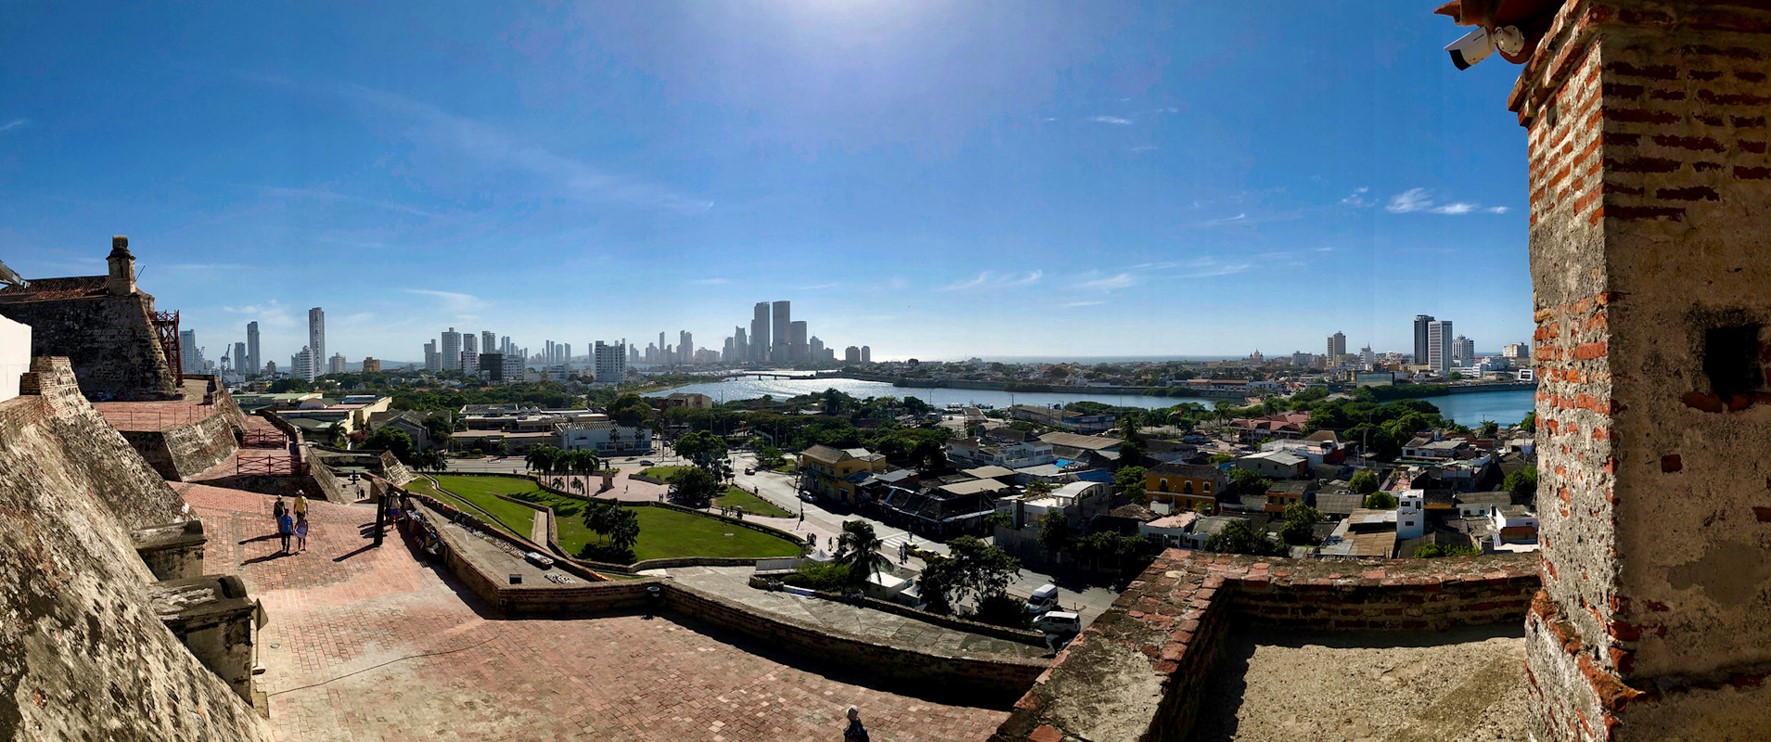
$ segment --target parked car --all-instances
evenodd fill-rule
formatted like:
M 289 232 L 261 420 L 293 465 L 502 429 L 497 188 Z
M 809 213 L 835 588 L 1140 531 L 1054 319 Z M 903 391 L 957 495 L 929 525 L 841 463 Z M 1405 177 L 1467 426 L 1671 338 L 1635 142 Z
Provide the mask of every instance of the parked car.
M 1031 615 L 1040 615 L 1057 608 L 1059 591 L 1055 585 L 1047 583 L 1036 589 L 1025 605 L 1026 612 Z
M 1045 613 L 1034 620 L 1033 627 L 1037 630 L 1050 634 L 1072 636 L 1081 632 L 1079 613 L 1053 610 Z
M 646 467 L 651 467 L 656 465 L 654 461 L 648 460 L 642 460 L 637 463 L 641 466 Z
M 755 467 L 748 467 L 743 471 L 747 475 L 753 475 L 757 472 Z

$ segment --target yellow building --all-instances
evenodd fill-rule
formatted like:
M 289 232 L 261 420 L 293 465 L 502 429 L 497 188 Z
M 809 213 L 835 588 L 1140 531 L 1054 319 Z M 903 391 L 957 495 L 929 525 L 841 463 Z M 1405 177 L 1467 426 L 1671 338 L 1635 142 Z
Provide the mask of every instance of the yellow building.
M 1148 469 L 1146 473 L 1145 492 L 1147 504 L 1166 503 L 1172 512 L 1190 511 L 1214 515 L 1217 509 L 1217 496 L 1228 483 L 1228 477 L 1221 469 L 1207 465 L 1166 464 Z
M 872 453 L 863 448 L 839 449 L 821 445 L 816 445 L 800 453 L 799 462 L 801 489 L 811 492 L 816 496 L 841 500 L 851 505 L 858 505 L 858 486 L 869 474 L 884 472 L 886 468 L 885 457 L 881 454 Z

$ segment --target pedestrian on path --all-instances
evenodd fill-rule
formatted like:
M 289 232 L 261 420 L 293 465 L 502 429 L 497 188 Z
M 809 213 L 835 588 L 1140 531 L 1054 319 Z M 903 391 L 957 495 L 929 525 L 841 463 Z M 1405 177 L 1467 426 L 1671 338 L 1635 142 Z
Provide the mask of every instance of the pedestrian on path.
M 870 742 L 870 738 L 859 717 L 858 707 L 851 705 L 847 711 L 848 724 L 843 733 L 843 742 Z
M 280 522 L 281 517 L 287 512 L 287 506 L 280 495 L 276 497 L 273 508 L 273 523 Z
M 298 490 L 297 494 L 294 500 L 293 510 L 298 519 L 305 518 L 308 508 L 308 501 L 303 490 Z
M 281 553 L 287 554 L 290 550 L 290 542 L 294 526 L 293 518 L 286 511 L 278 516 L 278 533 L 281 543 Z
M 305 512 L 300 512 L 297 517 L 295 524 L 294 531 L 297 541 L 297 553 L 305 551 L 309 525 Z

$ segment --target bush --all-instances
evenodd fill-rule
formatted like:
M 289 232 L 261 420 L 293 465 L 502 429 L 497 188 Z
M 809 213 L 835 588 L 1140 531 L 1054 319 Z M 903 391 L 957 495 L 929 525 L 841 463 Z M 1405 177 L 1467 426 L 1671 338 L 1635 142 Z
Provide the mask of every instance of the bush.
M 637 560 L 631 548 L 624 548 L 605 543 L 588 543 L 578 552 L 578 558 L 594 561 L 617 564 L 634 564 Z
M 980 601 L 977 610 L 972 619 L 984 623 L 1011 628 L 1024 629 L 1030 626 L 1023 602 L 1006 594 L 988 595 Z
M 803 562 L 796 569 L 794 573 L 783 577 L 782 581 L 787 584 L 825 592 L 841 592 L 851 586 L 849 566 L 835 563 L 813 562 Z

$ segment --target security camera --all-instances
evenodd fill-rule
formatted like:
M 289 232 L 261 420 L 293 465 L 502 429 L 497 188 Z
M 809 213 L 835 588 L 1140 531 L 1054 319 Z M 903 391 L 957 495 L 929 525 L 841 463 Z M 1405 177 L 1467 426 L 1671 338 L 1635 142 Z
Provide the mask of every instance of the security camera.
M 1468 69 L 1490 56 L 1496 51 L 1496 47 L 1487 29 L 1477 28 L 1445 47 L 1455 67 L 1460 70 Z
M 1493 54 L 1497 50 L 1510 59 L 1519 54 L 1525 47 L 1524 33 L 1516 25 L 1490 29 L 1478 28 L 1445 47 L 1457 69 L 1464 70 L 1477 64 Z

